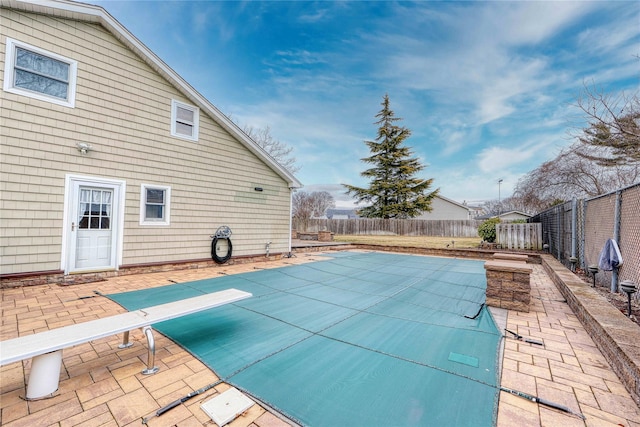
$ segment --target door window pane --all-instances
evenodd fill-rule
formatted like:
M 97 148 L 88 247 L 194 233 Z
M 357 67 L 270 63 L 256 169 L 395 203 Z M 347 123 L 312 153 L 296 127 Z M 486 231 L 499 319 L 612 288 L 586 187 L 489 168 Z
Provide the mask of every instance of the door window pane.
M 80 189 L 79 216 L 78 227 L 81 229 L 110 229 L 110 222 L 112 211 L 112 190 Z

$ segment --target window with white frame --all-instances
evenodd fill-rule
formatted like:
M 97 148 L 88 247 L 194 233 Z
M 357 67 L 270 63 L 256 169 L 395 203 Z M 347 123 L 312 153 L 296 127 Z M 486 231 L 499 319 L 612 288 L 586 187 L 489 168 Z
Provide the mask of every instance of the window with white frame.
M 172 112 L 171 135 L 174 136 L 194 141 L 198 141 L 199 109 L 197 107 L 185 104 L 175 100 L 172 100 Z
M 170 225 L 170 198 L 171 188 L 168 186 L 163 186 L 148 184 L 141 184 L 140 211 L 140 225 Z
M 77 61 L 55 54 L 13 39 L 7 38 L 3 90 L 73 108 L 75 104 L 77 69 Z

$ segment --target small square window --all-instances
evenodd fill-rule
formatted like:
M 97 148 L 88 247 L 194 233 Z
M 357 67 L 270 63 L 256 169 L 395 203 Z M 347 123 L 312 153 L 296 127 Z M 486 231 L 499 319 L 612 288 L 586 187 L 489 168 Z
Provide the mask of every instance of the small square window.
M 7 38 L 5 68 L 3 89 L 8 92 L 15 93 L 64 106 L 75 107 L 75 91 L 77 71 L 77 62 L 72 60 L 13 39 Z
M 194 141 L 198 141 L 199 108 L 172 100 L 171 135 L 182 138 Z
M 171 188 L 167 186 L 160 186 L 148 184 L 141 184 L 140 211 L 140 225 L 170 225 L 170 196 Z

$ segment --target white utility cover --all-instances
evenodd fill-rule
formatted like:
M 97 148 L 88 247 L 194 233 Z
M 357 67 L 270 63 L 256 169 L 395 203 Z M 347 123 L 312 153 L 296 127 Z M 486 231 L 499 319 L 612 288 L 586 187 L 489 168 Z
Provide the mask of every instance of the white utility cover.
M 201 407 L 212 419 L 219 427 L 221 427 L 234 420 L 239 415 L 243 413 L 252 406 L 253 406 L 254 402 L 235 388 L 232 387 L 219 395 L 202 404 Z

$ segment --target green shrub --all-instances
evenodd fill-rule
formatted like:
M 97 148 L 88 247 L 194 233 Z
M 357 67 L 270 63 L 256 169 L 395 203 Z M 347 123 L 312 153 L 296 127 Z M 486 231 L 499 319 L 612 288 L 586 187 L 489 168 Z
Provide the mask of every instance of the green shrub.
M 496 224 L 500 223 L 500 218 L 490 218 L 482 223 L 478 228 L 478 234 L 483 240 L 483 241 L 491 243 L 495 242 L 496 238 Z

